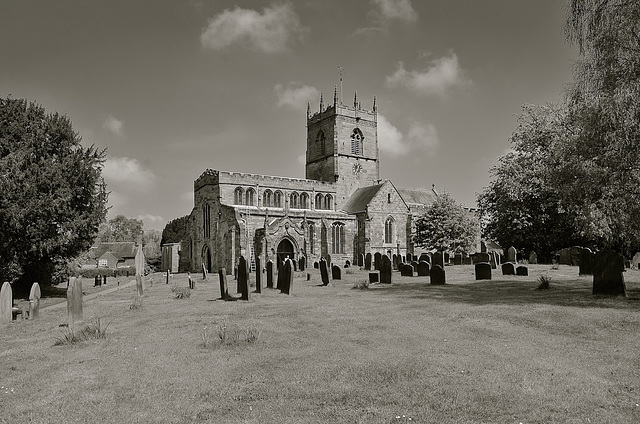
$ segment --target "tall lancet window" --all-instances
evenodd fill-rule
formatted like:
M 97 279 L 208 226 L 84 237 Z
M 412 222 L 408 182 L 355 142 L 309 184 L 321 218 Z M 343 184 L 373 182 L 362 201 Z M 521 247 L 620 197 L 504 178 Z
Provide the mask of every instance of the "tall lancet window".
M 363 144 L 364 136 L 359 128 L 355 128 L 351 135 L 351 153 L 354 155 L 363 155 Z
M 388 217 L 385 222 L 384 237 L 384 242 L 387 244 L 393 243 L 394 239 L 394 221 L 392 217 Z
M 323 156 L 326 152 L 326 138 L 324 132 L 320 130 L 317 135 L 316 139 L 316 143 L 320 144 L 319 145 L 320 152 Z

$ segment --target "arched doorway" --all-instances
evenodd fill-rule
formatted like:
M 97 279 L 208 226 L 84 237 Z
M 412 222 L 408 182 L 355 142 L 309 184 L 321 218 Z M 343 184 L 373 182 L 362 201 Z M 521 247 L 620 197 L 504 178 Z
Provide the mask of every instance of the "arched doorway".
M 206 244 L 203 248 L 202 255 L 202 262 L 208 272 L 211 272 L 212 268 L 211 253 L 208 246 Z
M 281 240 L 277 247 L 276 254 L 277 254 L 278 268 L 279 269 L 281 264 L 287 257 L 294 260 L 294 247 L 291 241 L 285 238 Z

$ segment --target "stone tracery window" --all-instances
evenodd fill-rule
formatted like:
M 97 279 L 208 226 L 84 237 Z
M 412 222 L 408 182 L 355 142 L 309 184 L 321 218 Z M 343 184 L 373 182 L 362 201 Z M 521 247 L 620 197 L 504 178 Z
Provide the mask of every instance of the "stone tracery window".
M 315 208 L 316 210 L 320 210 L 323 209 L 324 197 L 321 193 L 318 193 L 315 198 Z
M 278 191 L 274 192 L 273 200 L 273 204 L 275 208 L 282 208 L 282 192 Z
M 303 192 L 300 196 L 300 208 L 303 209 L 308 209 L 309 207 L 309 198 L 308 194 Z
M 324 199 L 324 209 L 327 210 L 333 210 L 333 197 L 329 194 L 327 194 Z
M 263 207 L 271 207 L 273 206 L 272 201 L 272 192 L 269 190 L 265 190 L 263 194 Z
M 234 204 L 237 205 L 242 205 L 243 203 L 243 195 L 244 191 L 242 187 L 237 187 L 234 192 Z
M 290 195 L 290 208 L 294 209 L 298 209 L 299 207 L 299 203 L 298 201 L 299 197 L 297 192 L 292 192 Z
M 332 254 L 338 254 L 345 253 L 345 224 L 338 222 L 332 223 Z
M 393 243 L 394 241 L 394 220 L 392 217 L 388 217 L 385 222 L 384 237 L 384 242 L 388 244 Z
M 355 128 L 351 135 L 351 153 L 354 155 L 363 155 L 363 144 L 364 136 L 359 128 Z
M 246 190 L 245 199 L 245 205 L 250 206 L 254 206 L 255 204 L 255 190 L 252 188 L 250 188 Z

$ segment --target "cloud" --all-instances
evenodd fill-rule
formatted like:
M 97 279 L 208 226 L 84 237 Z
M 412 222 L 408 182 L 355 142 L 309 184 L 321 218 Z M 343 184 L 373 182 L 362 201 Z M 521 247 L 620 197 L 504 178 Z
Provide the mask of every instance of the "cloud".
M 418 17 L 417 13 L 413 8 L 410 0 L 372 0 L 372 2 L 376 7 L 374 12 L 378 20 L 382 23 L 386 23 L 393 20 L 399 20 L 408 23 L 416 21 Z
M 141 191 L 148 189 L 154 185 L 156 177 L 151 171 L 144 168 L 137 159 L 125 157 L 108 157 L 104 164 L 102 174 L 109 186 L 117 186 L 119 190 L 130 191 L 130 190 Z
M 314 87 L 301 84 L 297 82 L 290 82 L 285 86 L 282 84 L 277 84 L 274 89 L 278 97 L 277 106 L 282 107 L 287 106 L 293 109 L 304 109 L 307 105 L 308 102 L 315 101 L 320 95 L 319 90 Z
M 156 223 L 161 223 L 165 221 L 163 217 L 155 215 L 147 214 L 141 214 L 136 217 L 136 218 L 143 221 L 147 222 Z
M 421 70 L 407 71 L 403 62 L 398 62 L 397 68 L 394 74 L 386 77 L 386 81 L 387 85 L 393 87 L 398 86 L 402 86 L 412 91 L 427 95 L 432 94 L 445 95 L 448 90 L 454 87 L 461 87 L 469 84 L 470 82 L 464 75 L 464 73 L 459 64 L 457 55 L 451 51 L 448 56 L 444 56 L 438 59 L 432 61 L 427 69 Z
M 232 10 L 228 9 L 210 19 L 207 26 L 203 31 L 200 38 L 203 46 L 216 50 L 220 50 L 235 44 L 242 45 L 252 50 L 267 53 L 281 53 L 287 50 L 287 44 L 292 37 L 301 37 L 304 30 L 300 23 L 299 18 L 289 3 L 279 4 L 275 4 L 265 8 L 262 13 L 257 11 L 238 7 Z
M 378 114 L 378 144 L 380 150 L 394 157 L 404 156 L 418 152 L 432 154 L 439 143 L 437 132 L 435 127 L 431 124 L 425 124 L 414 122 L 410 127 L 406 136 L 382 115 Z
M 113 134 L 119 137 L 123 136 L 123 121 L 120 120 L 112 116 L 108 116 L 105 120 L 103 124 L 103 126 Z

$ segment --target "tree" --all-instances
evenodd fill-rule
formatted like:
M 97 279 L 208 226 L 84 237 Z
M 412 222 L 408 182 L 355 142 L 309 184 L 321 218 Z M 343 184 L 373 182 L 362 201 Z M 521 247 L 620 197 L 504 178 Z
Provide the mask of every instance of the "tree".
M 150 230 L 145 230 L 142 238 L 143 250 L 147 264 L 155 270 L 160 268 L 161 264 L 162 256 L 160 240 L 161 242 L 161 231 L 156 229 L 148 229 Z
M 188 231 L 189 215 L 169 221 L 163 230 L 162 235 L 161 245 L 168 243 L 178 243 L 182 241 L 187 240 L 189 237 Z
M 107 191 L 101 173 L 105 150 L 98 151 L 94 146 L 84 148 L 81 144 L 81 138 L 74 130 L 68 117 L 54 113 L 47 114 L 41 106 L 22 99 L 0 98 L 0 281 L 18 280 L 18 285 L 29 285 L 35 281 L 44 284 L 50 283 L 56 269 L 60 269 L 68 260 L 89 249 L 106 214 Z
M 143 221 L 135 218 L 128 218 L 123 215 L 118 215 L 100 226 L 100 230 L 98 238 L 100 242 L 142 242 L 143 234 Z
M 433 204 L 428 207 L 424 215 L 416 219 L 416 231 L 414 235 L 414 244 L 429 250 L 474 253 L 479 235 L 479 223 L 477 218 L 470 212 L 457 203 L 450 195 L 445 193 L 440 195 Z

